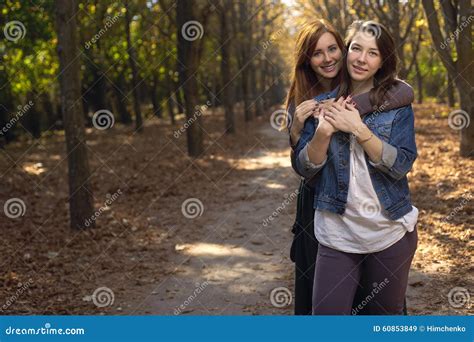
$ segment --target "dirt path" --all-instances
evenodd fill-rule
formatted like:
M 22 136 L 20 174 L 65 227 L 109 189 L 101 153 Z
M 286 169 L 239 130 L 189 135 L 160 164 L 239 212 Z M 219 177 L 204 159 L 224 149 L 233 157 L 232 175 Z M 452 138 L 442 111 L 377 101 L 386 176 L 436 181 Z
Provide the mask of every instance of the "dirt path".
M 218 186 L 227 188 L 225 197 L 215 205 L 206 205 L 206 199 L 201 197 L 203 203 L 201 216 L 191 219 L 173 232 L 174 253 L 170 255 L 167 268 L 173 272 L 157 285 L 149 288 L 149 294 L 129 313 L 166 315 L 179 314 L 227 315 L 238 314 L 291 314 L 293 309 L 291 294 L 293 290 L 293 264 L 289 259 L 289 253 L 292 237 L 290 230 L 294 217 L 298 177 L 293 174 L 288 156 L 289 151 L 285 135 L 278 132 L 269 125 L 265 125 L 257 134 L 257 143 L 253 149 L 239 161 L 241 169 L 253 171 L 252 179 L 240 179 L 236 176 L 230 175 Z M 275 306 L 270 299 L 270 295 L 273 289 L 278 289 L 274 292 Z M 272 213 L 276 214 L 274 219 L 266 221 Z
M 118 125 L 107 133 L 89 129 L 88 136 L 95 209 L 103 208 L 105 200 L 120 190 L 121 195 L 98 216 L 96 228 L 80 232 L 69 229 L 68 220 L 67 166 L 64 150 L 64 136 L 58 133 L 35 142 L 21 141 L 10 145 L 0 155 L 3 186 L 0 190 L 0 203 L 12 197 L 22 199 L 26 208 L 25 216 L 1 221 L 5 232 L 0 238 L 5 257 L 0 275 L 0 298 L 15 298 L 19 287 L 25 294 L 8 306 L 8 314 L 189 314 L 193 315 L 272 314 L 293 314 L 293 304 L 288 293 L 293 293 L 294 266 L 288 258 L 292 236 L 290 229 L 294 220 L 298 179 L 290 166 L 288 142 L 285 134 L 272 129 L 267 118 L 259 118 L 248 124 L 239 119 L 236 135 L 222 135 L 223 116 L 221 111 L 206 114 L 205 154 L 202 158 L 190 159 L 186 152 L 186 135 L 174 136 L 178 126 L 156 119 L 150 120 L 143 135 L 133 135 L 129 127 Z M 438 105 L 424 105 L 417 108 L 417 141 L 419 157 L 409 177 L 413 203 L 420 211 L 418 226 L 419 241 L 410 276 L 407 298 L 410 315 L 473 315 L 472 297 L 474 280 L 472 274 L 471 228 L 474 222 L 472 194 L 474 175 L 473 161 L 459 157 L 458 132 L 450 130 L 445 118 L 431 115 L 440 109 Z M 94 293 L 105 288 L 112 295 L 106 306 L 94 303 Z M 270 292 L 278 288 L 282 289 L 271 303 Z M 189 202 L 190 206 L 183 211 L 183 205 Z

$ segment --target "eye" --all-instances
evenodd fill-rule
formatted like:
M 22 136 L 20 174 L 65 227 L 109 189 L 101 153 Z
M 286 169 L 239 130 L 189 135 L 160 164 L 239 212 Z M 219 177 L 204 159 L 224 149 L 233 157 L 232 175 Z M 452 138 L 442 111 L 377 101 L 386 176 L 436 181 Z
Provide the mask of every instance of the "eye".
M 329 51 L 332 52 L 336 51 L 337 49 L 338 48 L 334 46 L 330 48 Z
M 355 51 L 359 51 L 360 49 L 358 47 L 354 46 L 350 48 L 352 49 L 351 50 Z
M 317 56 L 321 55 L 321 52 L 317 51 L 319 52 L 315 52 L 313 55 L 313 57 L 317 57 Z
M 374 57 L 378 56 L 378 54 L 376 52 L 372 51 L 368 53 L 370 54 L 368 55 L 370 55 Z

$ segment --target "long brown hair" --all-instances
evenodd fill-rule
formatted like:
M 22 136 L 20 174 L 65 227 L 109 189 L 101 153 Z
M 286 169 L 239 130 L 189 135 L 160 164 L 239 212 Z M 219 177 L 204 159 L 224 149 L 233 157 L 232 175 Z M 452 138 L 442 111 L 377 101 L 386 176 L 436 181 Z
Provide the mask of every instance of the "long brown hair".
M 323 19 L 319 19 L 305 25 L 299 33 L 296 41 L 295 58 L 295 64 L 292 73 L 292 80 L 286 102 L 286 110 L 291 104 L 297 106 L 304 101 L 310 99 L 323 92 L 323 88 L 319 81 L 319 78 L 312 68 L 310 62 L 319 39 L 326 32 L 331 33 L 334 37 L 342 53 L 345 53 L 344 43 L 340 35 L 330 23 Z M 340 72 L 332 82 L 332 88 L 335 88 L 339 82 L 339 78 Z
M 375 110 L 383 105 L 385 93 L 394 85 L 397 73 L 398 59 L 396 54 L 395 43 L 392 36 L 385 26 L 374 21 L 365 21 L 357 20 L 351 24 L 347 30 L 345 41 L 347 51 L 349 51 L 349 47 L 355 35 L 359 32 L 364 32 L 374 36 L 376 40 L 376 44 L 381 54 L 382 62 L 382 67 L 374 74 L 374 87 L 370 92 L 370 100 Z M 347 66 L 347 53 L 344 58 L 344 65 L 337 98 L 348 95 L 351 88 L 351 80 Z

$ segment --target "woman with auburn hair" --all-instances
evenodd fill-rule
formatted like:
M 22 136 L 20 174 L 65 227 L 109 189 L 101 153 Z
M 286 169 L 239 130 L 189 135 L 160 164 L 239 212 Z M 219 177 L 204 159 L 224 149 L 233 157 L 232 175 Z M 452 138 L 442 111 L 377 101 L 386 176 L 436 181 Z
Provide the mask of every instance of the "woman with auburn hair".
M 318 117 L 312 116 L 306 121 L 295 151 L 295 165 L 298 171 L 308 179 L 314 179 L 314 232 L 319 242 L 313 290 L 313 314 L 334 314 L 347 315 L 352 313 L 357 290 L 362 280 L 368 284 L 372 284 L 370 293 L 363 306 L 369 314 L 390 315 L 402 314 L 409 270 L 417 245 L 416 225 L 419 211 L 411 203 L 407 176 L 417 156 L 414 127 L 414 113 L 410 105 L 395 109 L 386 108 L 385 97 L 396 82 L 397 60 L 394 41 L 387 29 L 383 25 L 370 21 L 356 21 L 349 27 L 346 38 L 347 54 L 344 60 L 344 69 L 339 88 L 316 98 L 320 99 L 329 97 L 338 99 L 321 111 Z M 377 109 L 361 118 L 360 112 L 352 102 L 352 97 L 369 92 L 369 98 Z
M 295 53 L 295 62 L 291 84 L 286 103 L 286 107 L 289 114 L 288 122 L 292 152 L 292 164 L 296 171 L 294 149 L 300 137 L 305 121 L 312 117 L 318 117 L 322 107 L 328 105 L 315 100 L 316 96 L 329 92 L 339 85 L 344 56 L 346 49 L 340 35 L 327 21 L 320 19 L 307 24 L 302 28 L 297 37 Z M 314 274 L 318 246 L 318 242 L 314 235 L 314 213 L 313 204 L 314 198 L 313 179 L 302 179 L 299 187 L 296 218 L 293 227 L 294 238 L 291 248 L 290 256 L 295 265 L 295 315 L 310 315 L 312 311 L 312 298 Z M 409 104 L 413 101 L 414 95 L 412 88 L 404 82 L 397 80 L 394 87 L 388 90 L 384 98 L 387 109 L 397 108 Z M 369 92 L 354 97 L 354 102 L 362 115 L 373 111 Z M 365 296 L 362 285 L 357 292 L 358 299 L 354 300 L 354 304 L 358 304 Z M 356 313 L 363 314 L 364 310 L 358 309 Z

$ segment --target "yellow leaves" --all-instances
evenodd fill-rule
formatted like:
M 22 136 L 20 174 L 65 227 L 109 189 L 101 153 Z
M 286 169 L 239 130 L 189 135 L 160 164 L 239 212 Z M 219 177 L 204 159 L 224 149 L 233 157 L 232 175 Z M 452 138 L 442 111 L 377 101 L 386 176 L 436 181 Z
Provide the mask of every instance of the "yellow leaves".
M 418 28 L 424 27 L 426 26 L 426 22 L 424 18 L 422 18 L 418 20 L 415 23 L 415 27 Z
M 93 14 L 96 12 L 96 6 L 92 4 L 88 6 L 89 11 L 92 15 Z
M 8 8 L 3 8 L 2 10 L 2 14 L 5 15 L 9 14 L 8 13 Z

